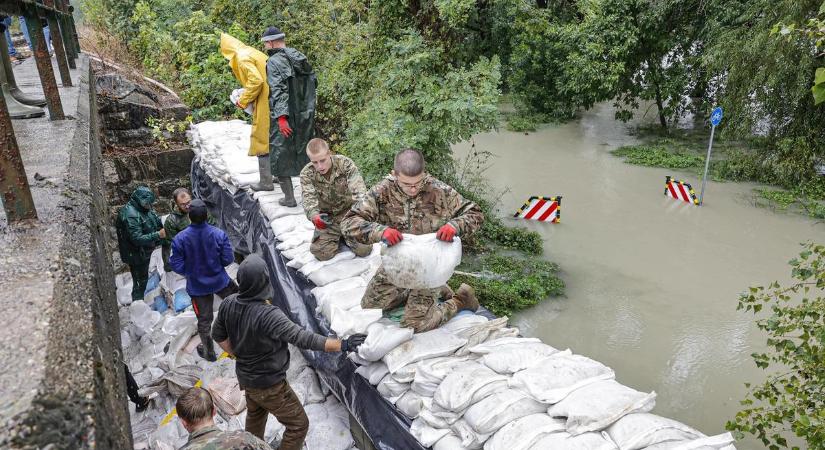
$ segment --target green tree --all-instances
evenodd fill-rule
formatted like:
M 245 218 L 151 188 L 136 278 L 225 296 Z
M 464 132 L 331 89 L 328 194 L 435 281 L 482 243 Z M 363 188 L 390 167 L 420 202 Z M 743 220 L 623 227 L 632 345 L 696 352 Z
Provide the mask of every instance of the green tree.
M 754 435 L 766 446 L 772 449 L 787 447 L 786 434 L 789 430 L 804 440 L 812 450 L 825 448 L 825 363 L 825 246 L 809 243 L 799 257 L 791 261 L 793 284 L 784 288 L 775 282 L 766 287 L 751 287 L 749 292 L 740 296 L 738 308 L 758 314 L 764 310 L 769 314 L 757 320 L 758 329 L 766 331 L 768 351 L 751 355 L 759 368 L 774 370 L 763 383 L 754 385 L 746 384 L 751 390 L 741 403 L 746 407 L 726 426 L 730 430 Z

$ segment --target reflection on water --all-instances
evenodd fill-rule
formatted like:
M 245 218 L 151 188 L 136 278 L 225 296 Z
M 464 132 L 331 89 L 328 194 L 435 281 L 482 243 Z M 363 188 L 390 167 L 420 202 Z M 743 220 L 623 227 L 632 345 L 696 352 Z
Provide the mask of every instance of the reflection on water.
M 744 381 L 759 381 L 765 374 L 755 367 L 749 355 L 765 344 L 750 315 L 736 311 L 738 293 L 752 285 L 789 280 L 787 261 L 800 251 L 799 242 L 825 237 L 825 227 L 798 215 L 776 213 L 752 206 L 754 184 L 708 182 L 704 206 L 698 207 L 663 197 L 665 175 L 674 175 L 700 187 L 701 181 L 696 174 L 628 165 L 608 153 L 611 149 L 636 141 L 625 124 L 614 121 L 611 106 L 602 104 L 574 123 L 548 126 L 535 133 L 486 133 L 474 137 L 476 148 L 498 155 L 487 175 L 496 189 L 510 188 L 501 200 L 502 216 L 507 216 L 532 195 L 547 196 L 563 195 L 561 224 L 556 225 L 531 222 L 520 222 L 544 236 L 546 257 L 561 264 L 567 288 L 567 298 L 549 300 L 512 319 L 525 335 L 539 337 L 554 347 L 566 348 L 608 364 L 616 370 L 618 380 L 640 390 L 658 392 L 656 412 L 714 434 L 724 431 L 724 423 L 734 416 L 745 393 Z M 471 146 L 467 142 L 455 146 L 456 156 L 463 157 Z

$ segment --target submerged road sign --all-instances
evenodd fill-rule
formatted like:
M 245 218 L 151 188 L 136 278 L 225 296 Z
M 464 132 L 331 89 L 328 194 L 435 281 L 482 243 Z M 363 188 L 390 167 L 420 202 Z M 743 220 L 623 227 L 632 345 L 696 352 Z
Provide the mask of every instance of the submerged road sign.
M 707 155 L 706 158 L 706 163 L 702 180 L 702 186 L 698 203 L 701 207 L 703 200 L 710 160 L 714 135 L 716 126 L 720 124 L 723 117 L 723 109 L 718 106 L 713 109 L 710 120 L 712 126 Z

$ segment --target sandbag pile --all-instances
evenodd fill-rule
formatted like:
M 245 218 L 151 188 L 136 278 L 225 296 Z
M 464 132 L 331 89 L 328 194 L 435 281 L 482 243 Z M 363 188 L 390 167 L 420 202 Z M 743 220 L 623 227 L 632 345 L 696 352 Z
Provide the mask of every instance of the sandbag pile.
M 681 423 L 650 414 L 655 405 L 655 393 L 640 392 L 616 382 L 614 372 L 603 364 L 567 350 L 560 351 L 535 339 L 519 337 L 518 329 L 507 327 L 507 317 L 492 320 L 464 311 L 437 330 L 416 334 L 383 317 L 381 311 L 363 310 L 359 304 L 367 285 L 382 262 L 396 283 L 409 288 L 438 287 L 447 279 L 461 259 L 461 243 L 445 248 L 442 243 L 434 247 L 434 235 L 408 236 L 397 246 L 382 251 L 378 243 L 369 258 L 359 258 L 346 251 L 327 262 L 319 262 L 308 252 L 314 229 L 299 207 L 286 209 L 276 203 L 281 193 L 277 191 L 253 193 L 279 242 L 276 247 L 291 266 L 313 283 L 319 320 L 325 320 L 340 338 L 355 333 L 367 333 L 367 341 L 350 358 L 359 365 L 356 372 L 374 386 L 383 397 L 412 420 L 410 432 L 423 446 L 441 450 L 474 449 L 611 449 L 734 449 L 731 433 L 709 437 Z M 188 132 L 202 168 L 214 180 L 232 193 L 258 179 L 253 167 L 255 158 L 245 156 L 250 126 L 238 121 L 200 123 Z M 423 247 L 438 249 L 424 256 L 416 251 Z M 310 390 L 298 395 L 314 399 L 318 394 Z

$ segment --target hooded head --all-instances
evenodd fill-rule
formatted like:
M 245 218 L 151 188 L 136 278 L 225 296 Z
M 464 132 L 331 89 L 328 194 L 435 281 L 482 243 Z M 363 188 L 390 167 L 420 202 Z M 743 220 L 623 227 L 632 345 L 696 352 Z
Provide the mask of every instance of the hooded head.
M 229 62 L 231 68 L 236 79 L 239 79 L 238 66 L 239 66 L 238 61 L 249 54 L 250 50 L 254 50 L 236 38 L 226 33 L 221 33 L 220 42 L 220 49 L 221 53 Z
M 239 287 L 238 299 L 244 301 L 263 301 L 272 299 L 272 290 L 266 265 L 262 258 L 255 254 L 251 254 L 240 264 L 237 275 L 237 280 Z
M 145 212 L 149 211 L 152 207 L 156 200 L 155 194 L 146 186 L 140 186 L 132 193 L 130 201 L 134 206 L 139 208 Z

